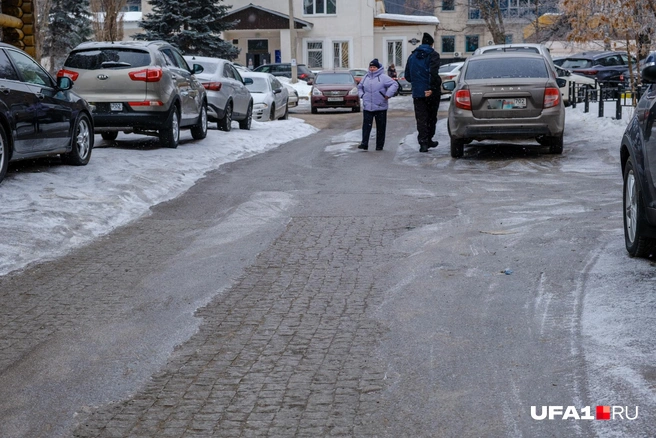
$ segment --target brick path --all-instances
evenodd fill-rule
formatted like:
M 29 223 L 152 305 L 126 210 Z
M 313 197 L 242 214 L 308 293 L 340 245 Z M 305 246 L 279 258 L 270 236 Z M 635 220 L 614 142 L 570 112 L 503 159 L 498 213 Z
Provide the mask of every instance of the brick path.
M 375 286 L 377 267 L 387 261 L 390 243 L 407 225 L 408 217 L 373 218 L 295 218 L 283 234 L 270 246 L 232 287 L 198 312 L 204 322 L 198 333 L 176 351 L 165 368 L 145 388 L 128 401 L 104 408 L 90 415 L 75 432 L 75 437 L 109 437 L 308 436 L 374 436 L 375 425 L 367 424 L 368 415 L 375 412 L 378 395 L 385 385 L 383 371 L 370 357 L 384 329 L 368 313 L 381 302 L 382 294 Z

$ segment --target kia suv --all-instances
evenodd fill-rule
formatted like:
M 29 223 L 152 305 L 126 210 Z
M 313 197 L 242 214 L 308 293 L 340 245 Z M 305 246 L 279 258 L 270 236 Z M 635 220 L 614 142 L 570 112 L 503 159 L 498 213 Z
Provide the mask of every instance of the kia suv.
M 283 76 L 291 79 L 291 63 L 278 63 L 276 64 L 266 64 L 258 66 L 253 72 L 269 73 L 275 76 Z M 308 85 L 312 85 L 316 75 L 304 64 L 297 64 L 297 75 L 298 79 L 305 81 Z
M 194 64 L 192 69 L 178 50 L 165 41 L 122 41 L 118 42 L 88 42 L 78 45 L 69 55 L 57 77 L 68 77 L 74 81 L 76 92 L 88 101 L 92 108 L 95 131 L 106 140 L 114 140 L 120 132 L 159 136 L 162 146 L 176 148 L 179 142 L 180 129 L 189 128 L 194 139 L 203 139 L 207 134 L 207 101 L 205 89 L 194 75 L 203 71 L 202 66 Z

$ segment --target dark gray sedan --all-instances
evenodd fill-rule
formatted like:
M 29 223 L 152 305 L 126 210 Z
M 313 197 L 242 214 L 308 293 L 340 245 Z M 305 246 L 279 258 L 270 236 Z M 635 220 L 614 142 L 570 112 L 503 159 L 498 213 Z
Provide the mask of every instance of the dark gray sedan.
M 650 84 L 648 90 L 642 96 L 626 129 L 622 139 L 620 154 L 624 185 L 623 196 L 625 245 L 630 256 L 647 257 L 656 255 L 656 132 L 653 127 L 656 116 L 656 57 L 651 55 L 647 59 L 642 74 L 642 84 Z
M 554 72 L 544 57 L 538 54 L 520 53 L 511 55 L 504 53 L 469 58 L 463 66 L 458 81 L 446 81 L 442 87 L 453 92 L 448 112 L 448 129 L 451 140 L 451 154 L 455 159 L 464 155 L 464 145 L 474 140 L 501 140 L 534 139 L 542 145 L 548 145 L 551 153 L 560 154 L 563 149 L 563 138 L 565 118 L 565 110 Z

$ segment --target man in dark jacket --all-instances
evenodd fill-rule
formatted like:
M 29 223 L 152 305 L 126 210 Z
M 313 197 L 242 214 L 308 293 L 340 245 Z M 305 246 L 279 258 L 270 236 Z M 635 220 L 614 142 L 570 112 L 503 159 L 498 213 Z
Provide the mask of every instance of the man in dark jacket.
M 439 75 L 440 56 L 432 47 L 434 40 L 430 34 L 424 33 L 422 39 L 422 44 L 412 52 L 407 61 L 405 69 L 405 79 L 412 83 L 412 93 L 420 148 L 420 152 L 428 152 L 429 148 L 436 147 L 439 142 L 431 140 L 436 131 L 437 116 L 441 95 L 441 79 Z

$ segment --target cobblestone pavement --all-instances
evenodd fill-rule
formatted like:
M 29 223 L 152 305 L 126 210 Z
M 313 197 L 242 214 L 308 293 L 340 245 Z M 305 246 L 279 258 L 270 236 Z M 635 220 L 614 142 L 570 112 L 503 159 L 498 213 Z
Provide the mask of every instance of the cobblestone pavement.
M 374 436 L 366 418 L 376 410 L 377 395 L 385 386 L 384 371 L 368 361 L 384 329 L 369 316 L 370 309 L 380 303 L 382 292 L 376 289 L 374 275 L 389 255 L 391 241 L 408 226 L 406 217 L 387 218 L 297 218 L 292 221 L 285 232 L 265 251 L 232 288 L 197 313 L 205 321 L 196 335 L 175 352 L 165 369 L 156 375 L 148 386 L 131 400 L 102 409 L 87 418 L 75 433 L 75 437 L 113 437 L 136 436 L 162 437 L 253 436 Z

